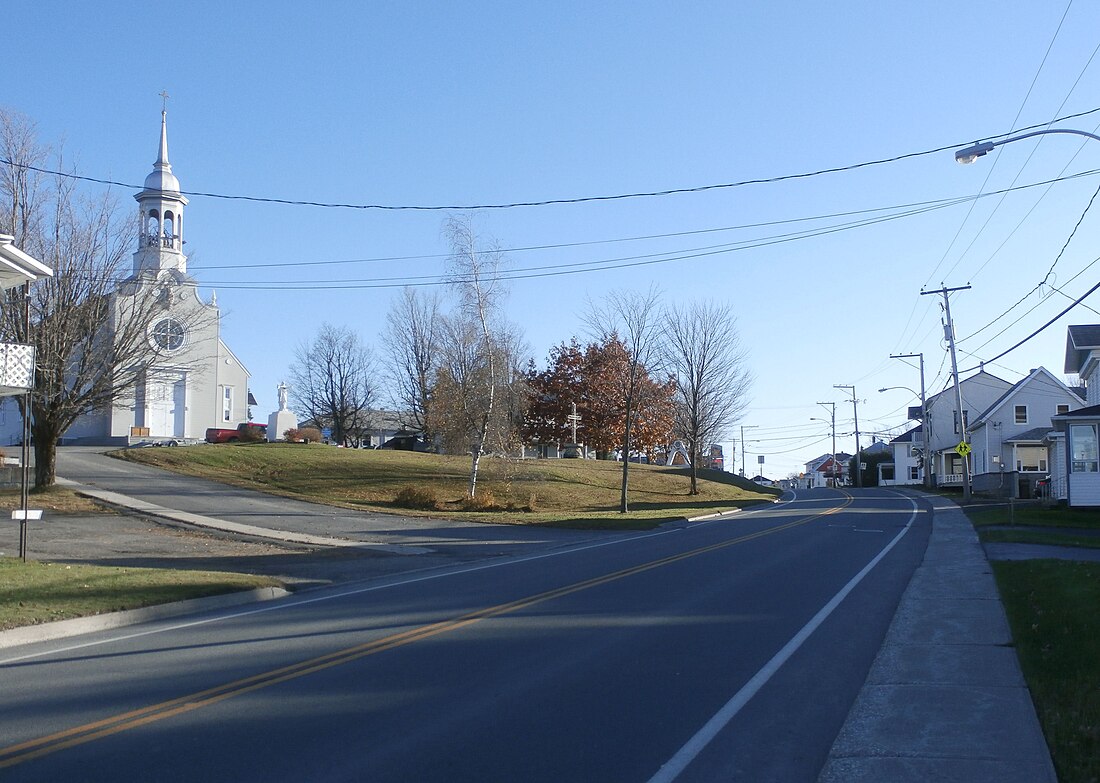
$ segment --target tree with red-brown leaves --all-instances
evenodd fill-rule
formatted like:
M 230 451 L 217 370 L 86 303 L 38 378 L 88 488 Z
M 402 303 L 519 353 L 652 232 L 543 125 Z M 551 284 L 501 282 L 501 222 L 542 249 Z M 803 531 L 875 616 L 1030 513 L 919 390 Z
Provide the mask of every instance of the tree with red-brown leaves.
M 597 342 L 590 343 L 582 348 L 575 339 L 551 349 L 548 368 L 540 373 L 529 367 L 527 377 L 530 392 L 524 434 L 529 439 L 544 443 L 564 443 L 572 439 L 571 424 L 568 417 L 576 403 L 585 445 L 594 450 L 598 458 L 605 459 L 617 451 L 623 452 L 629 421 L 631 446 L 624 454 L 641 453 L 652 455 L 656 448 L 667 444 L 674 422 L 675 383 L 653 379 L 644 365 L 635 362 L 621 339 L 613 332 Z
M 528 407 L 522 429 L 523 436 L 526 440 L 546 444 L 560 444 L 572 441 L 572 427 L 567 417 L 572 413 L 572 405 L 576 403 L 584 425 L 583 403 L 581 396 L 585 384 L 584 367 L 584 353 L 575 338 L 551 349 L 547 369 L 538 372 L 531 361 L 525 373 L 529 391 Z

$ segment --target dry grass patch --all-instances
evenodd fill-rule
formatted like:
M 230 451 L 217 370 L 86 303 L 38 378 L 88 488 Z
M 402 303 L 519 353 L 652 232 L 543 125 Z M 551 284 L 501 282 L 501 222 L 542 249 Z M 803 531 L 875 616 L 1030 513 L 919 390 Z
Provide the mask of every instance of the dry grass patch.
M 470 458 L 394 451 L 341 449 L 329 446 L 293 444 L 257 444 L 253 445 L 199 446 L 173 449 L 138 449 L 115 452 L 115 456 L 180 472 L 281 495 L 368 510 L 396 513 L 461 515 L 463 519 L 504 523 L 622 526 L 624 516 L 618 513 L 622 463 L 585 460 L 513 460 L 484 457 L 478 483 L 479 491 L 492 502 L 466 502 Z M 704 514 L 774 499 L 777 493 L 728 474 L 711 471 L 700 471 L 700 496 L 689 495 L 689 478 L 684 470 L 644 465 L 631 466 L 629 519 L 651 526 L 663 519 Z M 428 490 L 438 499 L 434 510 L 402 507 L 396 498 L 409 487 Z
M 29 508 L 60 513 L 117 513 L 88 498 L 84 497 L 65 487 L 53 486 L 42 490 L 32 490 L 29 496 Z M 7 512 L 21 508 L 21 489 L 0 489 L 0 512 Z M 4 515 L 10 517 L 10 513 Z

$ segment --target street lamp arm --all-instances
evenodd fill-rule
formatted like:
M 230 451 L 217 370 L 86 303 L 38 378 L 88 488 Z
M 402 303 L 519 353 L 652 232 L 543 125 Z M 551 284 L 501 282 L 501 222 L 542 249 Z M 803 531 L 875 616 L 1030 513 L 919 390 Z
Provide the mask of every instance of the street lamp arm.
M 1067 134 L 1083 136 L 1100 142 L 1100 136 L 1086 131 L 1074 129 L 1043 129 L 1022 134 L 997 141 L 978 142 L 955 153 L 955 160 L 961 164 L 968 164 L 974 162 L 977 158 L 985 155 L 998 146 L 1036 136 L 1051 134 Z

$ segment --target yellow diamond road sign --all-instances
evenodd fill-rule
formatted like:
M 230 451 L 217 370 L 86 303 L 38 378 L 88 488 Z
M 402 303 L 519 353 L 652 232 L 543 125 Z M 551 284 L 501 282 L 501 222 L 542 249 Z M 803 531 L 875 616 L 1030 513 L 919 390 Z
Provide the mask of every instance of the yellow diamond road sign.
M 960 456 L 965 457 L 970 453 L 972 449 L 970 445 L 964 441 L 961 441 L 954 449 Z

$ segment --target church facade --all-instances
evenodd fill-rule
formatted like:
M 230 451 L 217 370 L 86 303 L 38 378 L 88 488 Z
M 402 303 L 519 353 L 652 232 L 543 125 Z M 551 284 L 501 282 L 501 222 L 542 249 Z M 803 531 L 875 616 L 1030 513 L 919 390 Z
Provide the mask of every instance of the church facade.
M 65 434 L 61 443 L 116 444 L 139 441 L 163 442 L 202 439 L 208 427 L 233 427 L 248 420 L 249 372 L 220 337 L 220 312 L 213 294 L 208 302 L 200 299 L 197 282 L 188 273 L 184 248 L 186 199 L 168 159 L 166 115 L 163 111 L 157 161 L 138 195 L 137 248 L 133 255 L 132 274 L 120 283 L 112 297 L 111 334 L 115 334 L 128 313 L 138 306 L 147 307 L 151 296 L 156 310 L 146 332 L 148 354 L 134 389 L 116 398 L 110 408 L 83 415 Z

